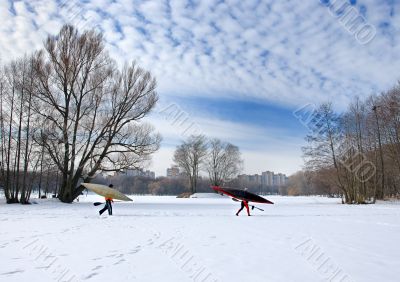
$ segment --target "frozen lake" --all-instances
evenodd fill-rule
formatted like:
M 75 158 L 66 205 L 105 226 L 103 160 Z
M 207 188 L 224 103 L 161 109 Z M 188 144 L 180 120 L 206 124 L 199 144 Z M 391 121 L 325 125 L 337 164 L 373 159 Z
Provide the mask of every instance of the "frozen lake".
M 212 198 L 178 199 L 174 197 L 133 196 L 134 203 L 114 203 L 112 218 L 105 214 L 100 217 L 97 212 L 102 206 L 94 207 L 91 203 L 102 199 L 99 196 L 81 196 L 80 203 L 63 204 L 54 199 L 36 200 L 38 204 L 28 206 L 4 204 L 4 200 L 0 200 L 0 281 L 205 281 L 255 281 L 400 281 L 400 204 L 391 202 L 353 206 L 341 205 L 340 200 L 317 197 L 267 197 L 276 205 L 257 205 L 266 211 L 252 210 L 252 217 L 246 216 L 244 210 L 239 217 L 234 216 L 240 204 L 223 197 Z

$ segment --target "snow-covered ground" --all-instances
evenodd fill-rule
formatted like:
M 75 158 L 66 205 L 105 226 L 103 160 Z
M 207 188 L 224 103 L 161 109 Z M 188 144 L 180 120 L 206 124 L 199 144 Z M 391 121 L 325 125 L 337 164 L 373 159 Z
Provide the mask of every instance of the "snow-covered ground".
M 97 215 L 101 206 L 95 207 L 91 203 L 102 199 L 96 196 L 81 196 L 80 203 L 62 204 L 55 199 L 37 200 L 38 204 L 28 206 L 4 204 L 4 200 L 0 200 L 0 281 L 159 281 L 249 281 L 253 282 L 276 281 L 400 281 L 400 204 L 390 202 L 373 205 L 348 206 L 339 204 L 340 200 L 317 197 L 269 197 L 276 205 L 258 205 L 266 211 L 253 210 L 252 217 L 245 216 L 244 210 L 239 217 L 234 216 L 239 204 L 223 197 L 211 198 L 203 197 L 187 199 L 178 199 L 174 197 L 134 196 L 134 203 L 114 203 L 112 217 Z

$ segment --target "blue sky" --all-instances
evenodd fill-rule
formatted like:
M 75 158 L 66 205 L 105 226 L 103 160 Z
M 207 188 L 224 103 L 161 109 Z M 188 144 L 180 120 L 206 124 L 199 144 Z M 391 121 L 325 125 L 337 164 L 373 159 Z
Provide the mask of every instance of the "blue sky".
M 269 170 L 291 174 L 302 167 L 301 150 L 306 130 L 293 116 L 293 111 L 306 104 L 332 101 L 338 111 L 344 110 L 354 96 L 362 97 L 383 91 L 394 85 L 399 80 L 398 64 L 400 57 L 400 45 L 398 33 L 400 21 L 400 1 L 390 0 L 319 0 L 297 1 L 250 0 L 240 1 L 207 0 L 133 1 L 128 0 L 60 1 L 52 0 L 18 1 L 1 0 L 0 5 L 0 15 L 2 22 L 0 29 L 0 58 L 5 61 L 41 47 L 43 39 L 49 34 L 55 34 L 64 23 L 73 23 L 81 29 L 94 28 L 103 32 L 108 52 L 121 66 L 127 61 L 136 60 L 157 77 L 160 102 L 153 115 L 148 119 L 164 136 L 162 147 L 154 157 L 151 167 L 159 175 L 165 174 L 165 168 L 171 164 L 173 148 L 185 137 L 177 127 L 160 114 L 160 110 L 171 104 L 177 105 L 204 134 L 231 142 L 240 147 L 245 161 L 244 172 L 253 173 Z M 342 18 L 349 12 L 358 17 L 359 25 L 351 25 Z M 374 31 L 373 36 L 369 37 L 362 33 L 356 33 L 364 27 L 364 31 Z

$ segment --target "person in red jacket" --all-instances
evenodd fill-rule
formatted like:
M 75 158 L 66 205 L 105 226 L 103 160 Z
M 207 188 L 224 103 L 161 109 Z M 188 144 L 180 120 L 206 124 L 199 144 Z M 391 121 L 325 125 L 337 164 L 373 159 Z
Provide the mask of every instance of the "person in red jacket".
M 101 214 L 106 210 L 108 210 L 109 215 L 112 215 L 112 205 L 113 199 L 111 198 L 105 197 L 105 202 L 106 200 L 105 206 L 99 211 L 99 215 L 103 215 Z M 114 185 L 110 184 L 109 187 L 112 188 L 113 186 Z
M 250 216 L 249 206 L 247 201 L 243 200 L 241 202 L 241 207 L 236 214 L 237 217 L 241 211 L 242 211 L 245 206 L 246 208 L 248 216 Z

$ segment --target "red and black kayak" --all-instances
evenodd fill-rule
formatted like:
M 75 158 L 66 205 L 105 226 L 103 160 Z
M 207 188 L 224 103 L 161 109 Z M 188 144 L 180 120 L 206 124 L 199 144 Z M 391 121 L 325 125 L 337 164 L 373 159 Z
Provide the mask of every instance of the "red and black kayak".
M 250 202 L 260 203 L 267 204 L 272 204 L 274 203 L 262 197 L 244 190 L 237 189 L 225 188 L 217 186 L 211 186 L 214 191 L 224 194 L 235 199 Z

